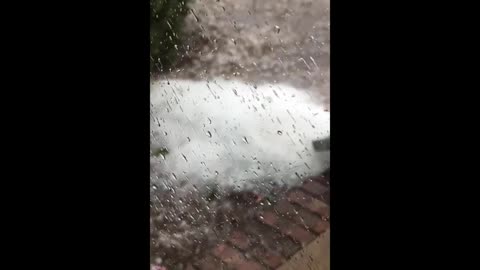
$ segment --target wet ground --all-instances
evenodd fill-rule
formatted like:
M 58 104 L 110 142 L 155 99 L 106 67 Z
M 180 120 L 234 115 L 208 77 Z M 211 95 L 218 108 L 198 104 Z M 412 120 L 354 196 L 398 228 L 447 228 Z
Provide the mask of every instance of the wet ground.
M 294 266 L 300 263 L 322 266 L 321 270 L 328 270 L 328 262 L 325 258 L 328 254 L 328 242 L 322 241 L 322 252 L 308 246 L 319 246 L 313 242 L 318 240 L 329 229 L 329 176 L 306 179 L 301 186 L 285 190 L 276 190 L 269 195 L 260 197 L 255 193 L 246 191 L 241 193 L 211 194 L 205 197 L 190 198 L 182 202 L 172 202 L 167 199 L 155 200 L 152 209 L 152 264 L 165 266 L 168 270 L 177 269 L 274 269 L 294 259 Z M 300 251 L 309 254 L 308 258 L 318 257 L 322 264 L 311 260 L 302 260 L 303 255 L 293 255 Z
M 159 193 L 152 193 L 151 222 L 151 258 L 152 264 L 162 259 L 162 265 L 167 266 L 169 270 L 174 269 L 183 269 L 182 262 L 198 261 L 205 256 L 205 252 L 220 242 L 225 241 L 230 233 L 236 228 L 242 228 L 247 226 L 246 222 L 253 219 L 255 214 L 276 202 L 287 190 L 279 188 L 267 196 L 260 196 L 252 191 L 218 193 L 213 191 L 205 194 L 193 194 L 186 199 L 168 199 L 174 197 L 165 192 Z

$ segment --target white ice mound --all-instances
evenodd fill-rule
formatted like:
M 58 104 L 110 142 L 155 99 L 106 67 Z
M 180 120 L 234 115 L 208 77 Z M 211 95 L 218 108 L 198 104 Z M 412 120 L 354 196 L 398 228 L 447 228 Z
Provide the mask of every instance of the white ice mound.
M 221 187 L 238 189 L 267 187 L 273 183 L 292 185 L 299 183 L 301 177 L 316 175 L 329 167 L 329 152 L 315 152 L 312 144 L 313 140 L 327 138 L 330 132 L 330 114 L 304 90 L 281 84 L 252 85 L 239 81 L 229 81 L 219 79 L 210 81 L 168 80 L 153 82 L 151 86 L 151 180 L 161 187 L 200 187 L 206 184 L 217 184 Z

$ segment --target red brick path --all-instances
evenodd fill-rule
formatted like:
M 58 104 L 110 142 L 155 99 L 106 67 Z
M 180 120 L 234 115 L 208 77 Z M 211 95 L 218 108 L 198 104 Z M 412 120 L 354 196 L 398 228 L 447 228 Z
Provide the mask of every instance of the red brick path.
M 252 220 L 245 223 L 246 225 L 233 231 L 225 241 L 216 245 L 201 259 L 188 265 L 187 269 L 206 270 L 230 269 L 239 270 L 276 269 L 304 246 L 308 244 L 329 228 L 329 175 L 307 179 L 300 187 L 288 191 L 286 198 L 280 200 L 274 204 L 259 211 Z

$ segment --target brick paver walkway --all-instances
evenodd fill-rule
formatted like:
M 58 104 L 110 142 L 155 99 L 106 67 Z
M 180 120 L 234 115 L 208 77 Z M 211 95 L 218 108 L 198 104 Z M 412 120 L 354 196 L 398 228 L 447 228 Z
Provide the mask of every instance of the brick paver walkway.
M 299 187 L 293 188 L 287 192 L 287 196 L 273 204 L 263 208 L 256 213 L 252 219 L 242 223 L 247 225 L 236 229 L 225 239 L 219 241 L 212 249 L 207 251 L 202 259 L 187 263 L 186 269 L 210 270 L 227 269 L 245 270 L 268 269 L 277 269 L 285 263 L 295 254 L 329 229 L 329 206 L 330 202 L 329 189 L 329 174 L 324 176 L 309 178 Z

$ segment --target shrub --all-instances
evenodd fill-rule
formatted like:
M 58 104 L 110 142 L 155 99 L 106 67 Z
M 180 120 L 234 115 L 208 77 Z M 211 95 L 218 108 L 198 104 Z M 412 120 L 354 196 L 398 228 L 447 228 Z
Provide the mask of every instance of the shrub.
M 183 25 L 184 19 L 188 12 L 187 4 L 192 0 L 150 0 L 150 72 L 157 72 L 166 70 L 175 63 L 175 59 L 177 55 L 180 44 L 181 29 Z

